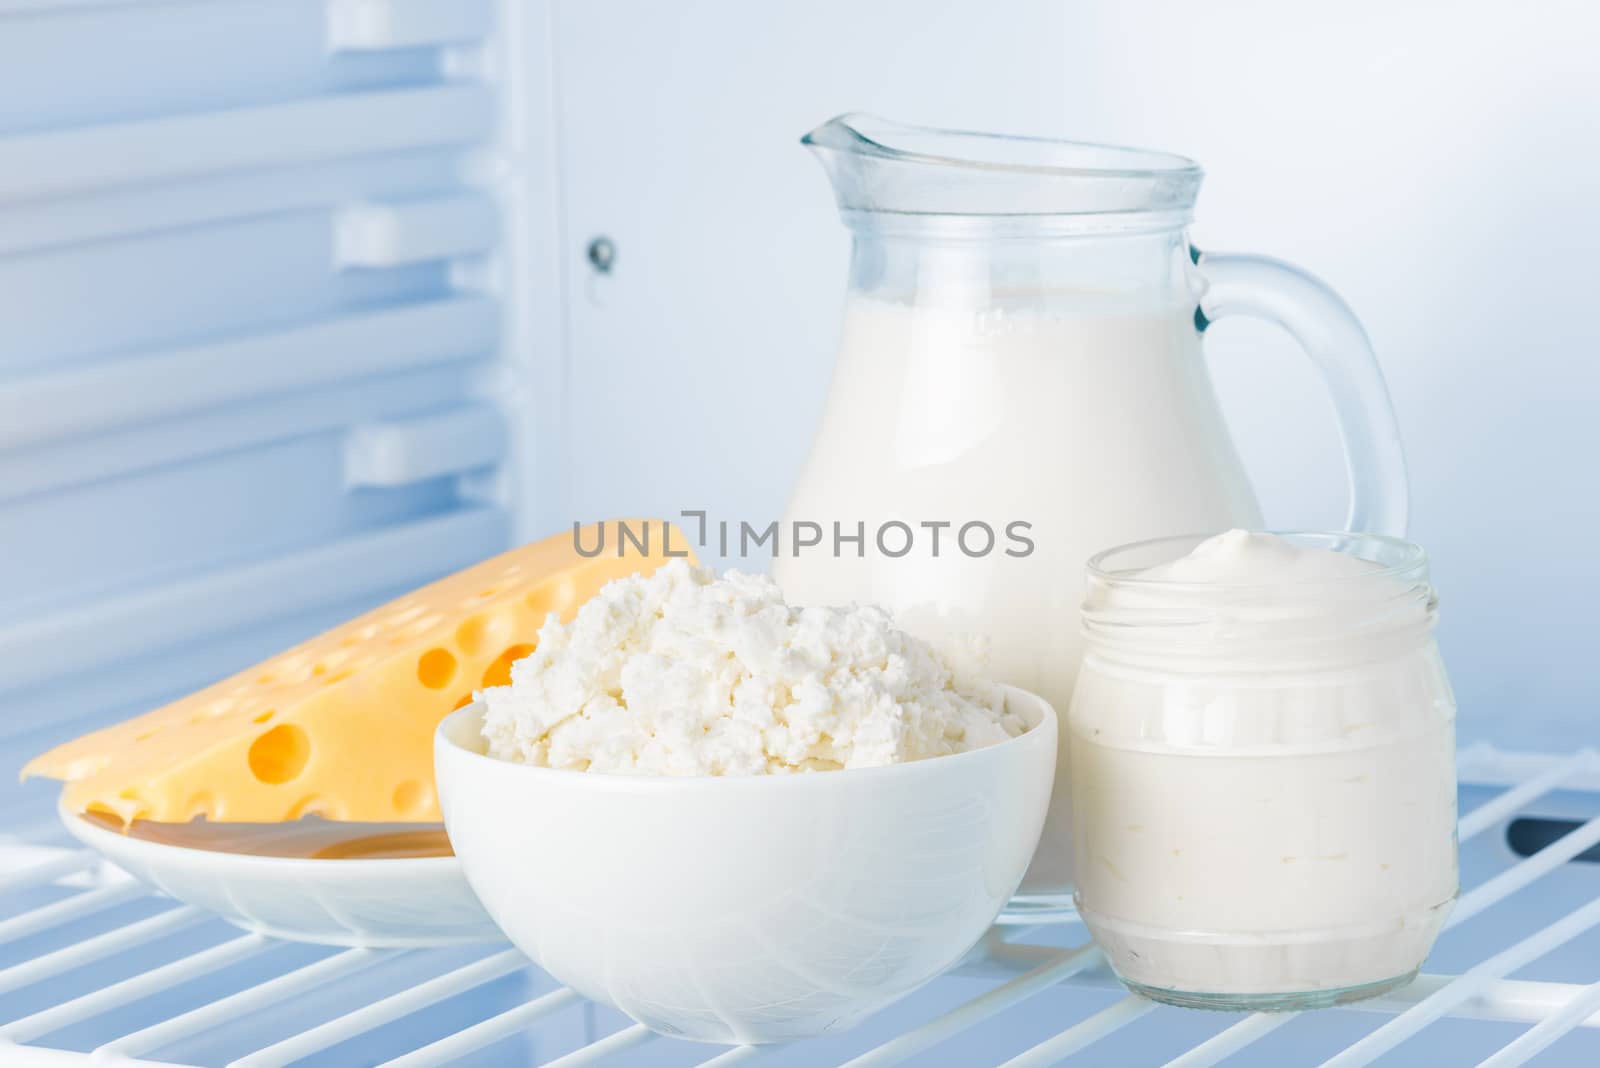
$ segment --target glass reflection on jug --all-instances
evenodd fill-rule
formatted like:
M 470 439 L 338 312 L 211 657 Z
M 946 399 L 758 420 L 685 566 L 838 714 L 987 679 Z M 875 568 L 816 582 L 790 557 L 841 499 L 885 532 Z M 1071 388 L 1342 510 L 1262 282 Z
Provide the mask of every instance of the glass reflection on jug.
M 1081 657 L 1078 611 L 1084 560 L 1105 547 L 1153 537 L 1262 526 L 1261 516 L 1215 399 L 1200 346 L 1208 322 L 1236 312 L 1284 325 L 1318 365 L 1333 395 L 1350 474 L 1350 530 L 1404 534 L 1405 476 L 1397 429 L 1380 373 L 1361 327 L 1337 296 L 1298 269 L 1263 257 L 1197 254 L 1185 236 L 1202 170 L 1183 157 L 1123 148 L 917 128 L 849 114 L 824 124 L 803 139 L 825 165 L 853 243 L 847 300 L 831 386 L 811 452 L 789 502 L 786 523 L 817 523 L 828 534 L 819 550 L 780 556 L 772 574 L 796 603 L 876 602 L 893 609 L 903 627 L 963 655 L 976 637 L 996 679 L 1040 693 L 1065 717 Z M 1036 920 L 1070 914 L 1071 824 L 1063 750 L 1047 826 L 1011 914 Z M 873 535 L 890 522 L 900 526 L 881 542 Z

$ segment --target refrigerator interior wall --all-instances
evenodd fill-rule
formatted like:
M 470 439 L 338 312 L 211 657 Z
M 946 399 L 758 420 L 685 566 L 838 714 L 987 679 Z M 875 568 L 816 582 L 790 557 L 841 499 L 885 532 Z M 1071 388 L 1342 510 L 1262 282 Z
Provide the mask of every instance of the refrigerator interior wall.
M 492 474 L 512 443 L 489 378 L 508 326 L 492 259 L 517 196 L 500 195 L 484 153 L 504 119 L 495 88 L 474 73 L 495 17 L 490 3 L 331 3 L 320 0 L 208 0 L 143 4 L 30 5 L 0 12 L 0 709 L 0 776 L 13 781 L 20 762 L 49 741 L 196 687 L 409 588 L 504 548 L 513 526 Z M 38 783 L 23 793 L 32 813 L 51 793 Z
M 1191 236 L 1200 248 L 1276 254 L 1318 273 L 1348 300 L 1369 330 L 1392 393 L 1411 468 L 1412 536 L 1429 549 L 1443 604 L 1441 642 L 1458 691 L 1464 740 L 1556 753 L 1593 740 L 1600 676 L 1592 667 L 1600 562 L 1590 543 L 1600 512 L 1591 466 L 1600 452 L 1600 423 L 1590 413 L 1600 388 L 1600 323 L 1588 294 L 1600 224 L 1591 202 L 1600 177 L 1600 66 L 1593 58 L 1600 8 L 1569 0 L 1516 11 L 1482 0 L 1449 6 L 1355 0 L 1324 19 L 1295 4 L 1146 2 L 950 4 L 639 5 L 606 0 L 556 6 L 570 322 L 572 441 L 561 517 L 702 508 L 762 525 L 778 516 L 819 414 L 842 308 L 848 245 L 823 177 L 796 139 L 835 112 L 861 109 L 908 121 L 1149 146 L 1191 154 L 1208 170 Z M 1272 525 L 1303 529 L 1341 525 L 1346 501 L 1340 445 L 1323 391 L 1308 361 L 1285 336 L 1263 324 L 1227 321 L 1207 338 L 1208 359 L 1233 432 Z M 583 259 L 586 240 L 603 233 L 616 243 L 615 268 L 600 276 Z

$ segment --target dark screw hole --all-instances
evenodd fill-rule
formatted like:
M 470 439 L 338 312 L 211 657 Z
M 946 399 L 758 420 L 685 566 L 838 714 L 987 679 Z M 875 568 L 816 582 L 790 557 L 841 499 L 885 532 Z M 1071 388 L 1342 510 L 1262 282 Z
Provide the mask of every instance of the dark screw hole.
M 593 239 L 588 245 L 587 256 L 589 261 L 596 271 L 603 274 L 610 273 L 614 265 L 617 253 L 615 244 L 607 237 L 601 236 Z

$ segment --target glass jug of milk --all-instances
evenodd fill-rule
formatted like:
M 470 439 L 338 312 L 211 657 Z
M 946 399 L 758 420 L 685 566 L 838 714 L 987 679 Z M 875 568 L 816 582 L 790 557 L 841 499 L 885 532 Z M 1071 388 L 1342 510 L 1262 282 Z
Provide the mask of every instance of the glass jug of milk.
M 1201 336 L 1209 322 L 1238 313 L 1285 326 L 1314 361 L 1331 391 L 1349 465 L 1351 530 L 1403 535 L 1407 496 L 1400 440 L 1384 382 L 1363 330 L 1341 299 L 1313 278 L 1284 263 L 1258 256 L 1198 253 L 1185 237 L 1202 170 L 1185 157 L 1132 149 L 911 127 L 853 113 L 831 120 L 803 138 L 825 166 L 854 243 L 840 348 L 819 429 L 783 524 L 819 542 L 781 552 L 772 573 L 796 603 L 876 602 L 893 609 L 902 626 L 957 652 L 981 644 L 996 678 L 1041 694 L 1065 717 L 1081 654 L 1079 611 L 1084 561 L 1106 547 L 1147 538 L 1261 527 L 1261 515 L 1223 422 L 1202 357 Z M 1041 919 L 1069 910 L 1072 879 L 1067 760 L 1062 752 L 1048 825 L 1012 912 Z

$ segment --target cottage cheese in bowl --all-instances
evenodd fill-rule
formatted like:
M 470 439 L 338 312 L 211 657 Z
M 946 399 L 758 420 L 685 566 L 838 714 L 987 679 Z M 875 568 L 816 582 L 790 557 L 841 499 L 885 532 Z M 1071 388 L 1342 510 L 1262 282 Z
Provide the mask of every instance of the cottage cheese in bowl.
M 1039 840 L 1051 794 L 1057 738 L 1055 712 L 1037 696 L 987 682 L 970 665 L 948 662 L 872 607 L 793 608 L 765 578 L 712 575 L 674 563 L 648 579 L 617 580 L 581 608 L 571 623 L 549 622 L 534 653 L 514 666 L 512 686 L 490 690 L 442 722 L 435 740 L 436 777 L 448 833 L 471 887 L 512 942 L 559 981 L 666 1034 L 725 1043 L 781 1042 L 848 1027 L 950 968 L 982 936 L 1018 885 Z
M 886 611 L 872 606 L 791 608 L 770 578 L 733 572 L 718 580 L 710 572 L 677 560 L 651 576 L 612 581 L 566 625 L 552 616 L 540 633 L 535 652 L 512 666 L 512 685 L 483 691 L 485 736 L 490 756 L 522 763 L 578 771 L 671 776 L 780 774 L 883 766 L 964 752 L 1016 737 L 1024 722 L 1006 709 L 1002 690 L 964 665 L 952 664 L 921 641 L 896 629 Z

